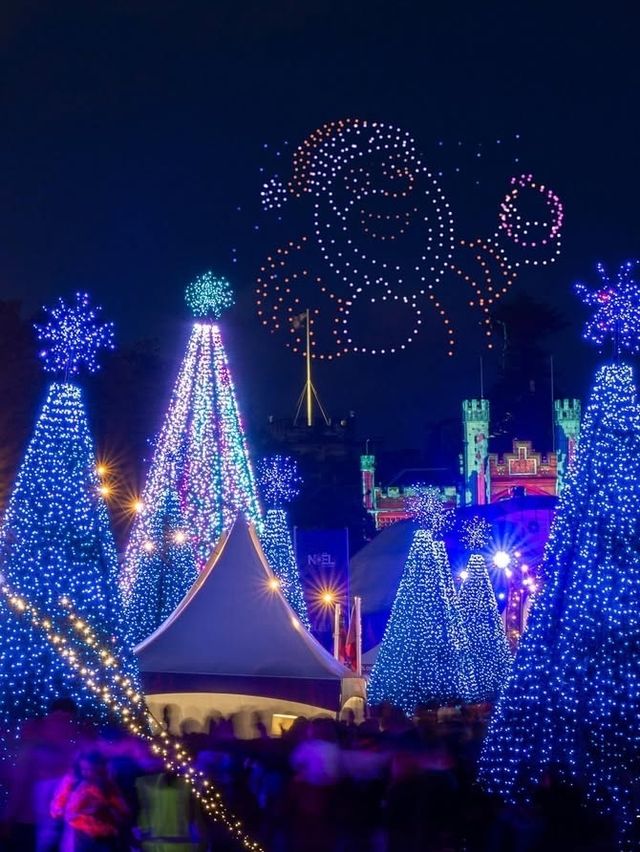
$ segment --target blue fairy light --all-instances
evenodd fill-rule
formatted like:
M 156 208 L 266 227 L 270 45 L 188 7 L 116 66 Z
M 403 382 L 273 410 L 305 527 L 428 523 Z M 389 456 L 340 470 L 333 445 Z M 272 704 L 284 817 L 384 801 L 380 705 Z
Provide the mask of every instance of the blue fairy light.
M 74 301 L 68 304 L 61 297 L 54 307 L 44 309 L 49 315 L 48 321 L 42 324 L 34 324 L 39 342 L 43 347 L 39 354 L 44 363 L 44 371 L 68 377 L 77 375 L 83 365 L 92 374 L 99 369 L 97 355 L 100 349 L 114 349 L 114 327 L 112 322 L 103 323 L 99 321 L 100 307 L 91 308 L 88 293 L 76 292 Z
M 453 517 L 453 511 L 444 505 L 441 493 L 436 487 L 419 484 L 413 487 L 412 492 L 405 499 L 405 505 L 408 512 L 415 520 L 421 528 L 429 530 L 436 535 L 442 532 L 451 525 Z
M 302 479 L 299 474 L 296 461 L 290 457 L 277 454 L 262 459 L 258 464 L 258 478 L 265 503 L 269 507 L 278 508 L 293 501 L 299 495 Z
M 466 549 L 473 551 L 482 551 L 486 546 L 491 536 L 492 526 L 485 519 L 479 516 L 475 516 L 469 520 L 462 523 L 462 530 L 461 539 Z
M 601 280 L 601 286 L 592 292 L 586 285 L 580 282 L 575 285 L 576 292 L 585 305 L 595 309 L 593 317 L 586 323 L 583 337 L 599 346 L 603 346 L 608 338 L 612 340 L 616 354 L 620 354 L 623 349 L 635 354 L 640 351 L 640 284 L 636 278 L 640 262 L 636 260 L 630 260 L 620 265 L 615 278 L 611 279 L 602 263 L 597 264 L 597 271 Z

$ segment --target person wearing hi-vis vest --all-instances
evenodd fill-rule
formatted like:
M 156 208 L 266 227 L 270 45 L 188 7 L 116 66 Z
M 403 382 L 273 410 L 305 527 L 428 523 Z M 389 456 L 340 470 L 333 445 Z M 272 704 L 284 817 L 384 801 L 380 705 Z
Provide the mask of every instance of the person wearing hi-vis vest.
M 136 831 L 144 852 L 202 852 L 206 848 L 202 816 L 186 785 L 175 775 L 168 772 L 144 776 L 137 780 L 136 785 L 140 807 Z

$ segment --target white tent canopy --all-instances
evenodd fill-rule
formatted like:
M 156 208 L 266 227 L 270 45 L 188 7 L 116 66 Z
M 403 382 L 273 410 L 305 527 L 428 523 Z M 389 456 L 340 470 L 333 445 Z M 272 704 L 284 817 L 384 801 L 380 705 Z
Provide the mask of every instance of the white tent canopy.
M 337 710 L 352 696 L 364 697 L 363 681 L 339 663 L 302 627 L 278 588 L 273 586 L 274 575 L 267 562 L 254 529 L 242 517 L 238 517 L 229 531 L 224 534 L 195 584 L 175 611 L 160 628 L 135 649 L 147 694 L 217 693 L 259 696 L 306 704 L 318 708 Z

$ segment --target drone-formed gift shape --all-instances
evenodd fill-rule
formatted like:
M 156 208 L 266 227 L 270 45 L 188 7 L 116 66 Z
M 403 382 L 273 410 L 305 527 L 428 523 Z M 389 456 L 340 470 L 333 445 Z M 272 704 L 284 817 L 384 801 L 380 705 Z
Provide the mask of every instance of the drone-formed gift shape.
M 598 262 L 596 268 L 601 280 L 601 287 L 593 291 L 589 290 L 585 284 L 579 282 L 575 286 L 576 292 L 585 305 L 595 309 L 593 316 L 585 325 L 583 337 L 599 346 L 603 346 L 609 338 L 612 342 L 617 357 L 623 349 L 633 354 L 640 352 L 640 284 L 638 280 L 640 267 L 640 261 L 630 260 L 620 265 L 614 279 L 610 278 L 603 264 Z
M 103 323 L 99 321 L 100 307 L 91 308 L 88 294 L 77 292 L 74 301 L 67 303 L 61 297 L 53 308 L 43 308 L 50 318 L 44 323 L 34 325 L 39 341 L 43 346 L 39 354 L 44 364 L 45 371 L 62 375 L 66 378 L 77 375 L 83 366 L 91 373 L 96 372 L 100 367 L 97 356 L 100 349 L 114 349 L 114 327 L 112 322 Z

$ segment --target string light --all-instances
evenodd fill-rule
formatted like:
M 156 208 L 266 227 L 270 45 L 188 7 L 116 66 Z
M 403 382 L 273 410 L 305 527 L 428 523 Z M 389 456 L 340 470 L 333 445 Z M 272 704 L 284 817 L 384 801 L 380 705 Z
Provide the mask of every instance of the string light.
M 498 611 L 497 602 L 485 559 L 479 551 L 486 548 L 490 536 L 491 526 L 484 518 L 476 516 L 463 525 L 463 542 L 466 548 L 472 551 L 465 569 L 461 574 L 462 584 L 459 591 L 459 599 L 463 622 L 469 642 L 469 651 L 475 679 L 476 690 L 475 699 L 482 701 L 494 701 L 510 670 L 512 659 L 503 622 Z
M 45 371 L 60 375 L 65 378 L 77 375 L 83 365 L 91 374 L 99 369 L 97 355 L 100 349 L 114 349 L 114 323 L 100 323 L 98 318 L 102 308 L 91 309 L 88 294 L 77 292 L 75 296 L 75 303 L 67 304 L 61 297 L 53 308 L 43 308 L 49 317 L 47 323 L 34 325 L 40 344 L 44 346 L 40 353 Z
M 640 704 L 639 648 L 640 638 L 640 550 L 637 537 L 640 518 L 640 415 L 631 366 L 616 362 L 599 368 L 583 421 L 576 458 L 559 501 L 542 567 L 544 582 L 533 603 L 515 663 L 492 718 L 481 760 L 480 780 L 485 788 L 509 801 L 527 800 L 550 767 L 566 782 L 578 785 L 597 809 L 612 816 L 620 831 L 619 848 L 634 848 L 633 832 L 638 820 L 640 743 L 636 732 Z
M 289 198 L 312 198 L 311 230 L 273 251 L 259 269 L 256 306 L 264 326 L 284 334 L 287 347 L 304 354 L 309 331 L 312 357 L 330 360 L 354 353 L 386 355 L 402 351 L 415 340 L 428 312 L 442 325 L 448 355 L 453 355 L 455 343 L 454 325 L 444 306 L 447 272 L 453 273 L 474 291 L 468 307 L 480 309 L 488 348 L 492 348 L 491 306 L 508 291 L 523 265 L 545 265 L 558 259 L 564 211 L 556 193 L 527 174 L 512 177 L 510 189 L 500 204 L 497 230 L 489 237 L 454 240 L 451 209 L 439 185 L 422 162 L 413 138 L 405 131 L 380 122 L 349 118 L 325 124 L 308 136 L 293 154 L 293 173 L 288 185 L 273 177 L 262 187 L 262 204 L 266 211 L 282 208 Z M 321 265 L 306 258 L 313 249 L 319 250 Z M 308 308 L 310 312 L 309 328 L 300 320 Z M 379 321 L 385 321 L 385 335 L 381 338 Z
M 601 287 L 592 293 L 581 282 L 575 285 L 576 292 L 585 305 L 596 309 L 594 316 L 586 325 L 583 337 L 599 346 L 603 346 L 607 339 L 611 338 L 617 356 L 624 350 L 636 355 L 640 350 L 640 284 L 637 280 L 639 262 L 635 260 L 623 263 L 619 268 L 614 282 L 610 279 L 603 264 L 599 263 L 596 267 L 602 283 Z
M 420 704 L 447 704 L 453 702 L 474 700 L 477 692 L 469 651 L 469 646 L 444 542 L 435 540 L 431 529 L 419 529 L 415 533 L 368 686 L 368 702 L 373 705 L 387 702 L 412 715 Z
M 17 476 L 0 533 L 0 562 L 5 580 L 21 595 L 25 595 L 37 605 L 48 606 L 62 594 L 72 592 L 84 617 L 89 618 L 114 640 L 114 648 L 120 647 L 124 630 L 120 619 L 116 584 L 117 556 L 103 497 L 107 494 L 98 477 L 95 451 L 89 428 L 81 389 L 74 384 L 55 382 L 50 385 Z M 52 700 L 63 694 L 72 695 L 83 715 L 91 716 L 95 711 L 95 704 L 85 690 L 77 684 L 28 624 L 0 618 L 0 728 L 12 732 L 21 721 L 44 714 Z M 81 359 L 75 347 L 64 361 L 69 372 L 74 372 Z M 133 658 L 126 657 L 128 667 L 134 668 Z M 56 349 L 57 356 L 63 364 L 62 349 Z
M 274 455 L 262 459 L 258 465 L 258 478 L 265 504 L 269 507 L 265 513 L 261 539 L 262 546 L 268 562 L 275 574 L 284 597 L 296 614 L 300 622 L 307 630 L 311 629 L 307 606 L 291 539 L 287 514 L 283 506 L 295 498 L 299 493 L 302 480 L 299 475 L 296 462 L 290 456 Z
M 198 569 L 204 565 L 223 531 L 230 527 L 238 513 L 243 513 L 247 519 L 259 528 L 261 524 L 261 514 L 253 472 L 235 392 L 219 326 L 209 322 L 195 322 L 193 327 L 153 456 L 145 487 L 141 498 L 146 510 L 135 518 L 120 577 L 120 587 L 127 602 L 141 561 L 144 557 L 144 543 L 154 538 L 149 526 L 154 511 L 167 491 L 178 494 L 184 523 L 194 550 Z
M 195 555 L 184 531 L 184 519 L 178 496 L 172 492 L 166 492 L 153 511 L 149 512 L 145 519 L 145 529 L 149 536 L 142 545 L 143 552 L 137 560 L 135 577 L 126 600 L 125 613 L 130 644 L 134 647 L 154 632 L 172 613 L 197 579 Z
M 151 751 L 161 759 L 166 770 L 181 777 L 206 814 L 223 826 L 234 839 L 251 852 L 263 852 L 262 847 L 247 834 L 241 821 L 227 809 L 218 790 L 194 764 L 193 759 L 179 740 L 175 739 L 162 729 L 146 707 L 142 695 L 131 678 L 126 673 L 109 646 L 103 645 L 91 626 L 73 610 L 71 602 L 66 595 L 58 603 L 67 612 L 66 624 L 61 624 L 60 619 L 50 615 L 46 616 L 26 599 L 14 593 L 6 584 L 1 584 L 0 590 L 8 606 L 20 622 L 28 622 L 31 630 L 39 633 L 75 679 L 82 682 L 87 693 L 91 693 L 94 704 L 104 706 L 131 734 L 150 743 Z M 152 730 L 159 730 L 155 736 Z
M 224 310 L 234 306 L 234 295 L 230 284 L 225 278 L 214 276 L 210 270 L 193 280 L 186 288 L 185 301 L 195 317 L 219 320 Z

